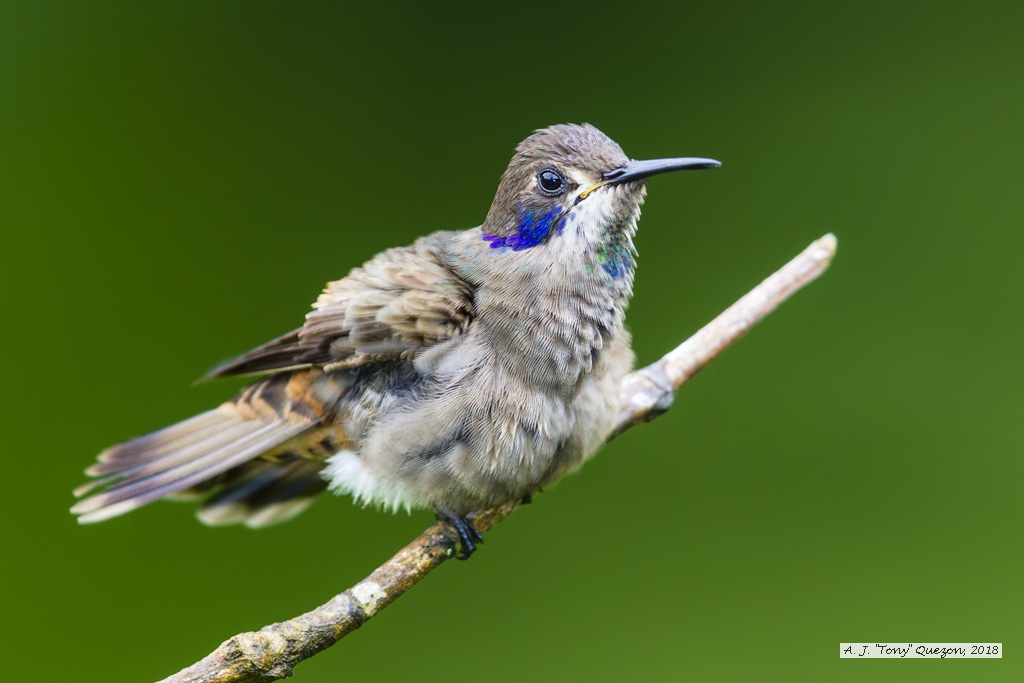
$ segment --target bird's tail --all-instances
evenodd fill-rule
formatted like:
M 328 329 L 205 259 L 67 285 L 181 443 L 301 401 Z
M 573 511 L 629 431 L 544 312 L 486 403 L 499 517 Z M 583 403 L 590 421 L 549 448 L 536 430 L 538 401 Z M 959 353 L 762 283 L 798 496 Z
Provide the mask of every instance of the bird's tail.
M 243 524 L 251 528 L 258 528 L 287 521 L 306 509 L 327 487 L 327 482 L 320 476 L 325 461 L 305 458 L 297 459 L 294 453 L 287 453 L 278 460 L 257 459 L 225 473 L 216 482 L 217 490 L 196 512 L 199 521 L 211 526 Z
M 274 450 L 315 426 L 315 422 L 303 422 L 284 419 L 252 419 L 252 415 L 241 415 L 235 402 L 216 408 L 179 423 L 108 449 L 99 455 L 98 462 L 85 471 L 98 479 L 75 489 L 77 497 L 87 496 L 71 508 L 80 523 L 99 522 L 125 513 L 159 498 L 220 484 L 222 489 L 209 503 L 213 503 L 219 498 L 225 505 L 234 489 L 233 501 L 255 510 L 244 492 L 258 500 L 260 495 L 274 504 L 289 489 L 288 483 L 296 484 L 286 475 L 307 475 L 309 471 L 281 472 L 283 465 L 268 461 L 265 466 L 257 467 L 251 461 Z M 232 521 L 225 515 L 219 521 L 211 511 L 211 523 Z M 308 489 L 316 483 L 300 476 Z M 248 488 L 240 489 L 247 482 Z

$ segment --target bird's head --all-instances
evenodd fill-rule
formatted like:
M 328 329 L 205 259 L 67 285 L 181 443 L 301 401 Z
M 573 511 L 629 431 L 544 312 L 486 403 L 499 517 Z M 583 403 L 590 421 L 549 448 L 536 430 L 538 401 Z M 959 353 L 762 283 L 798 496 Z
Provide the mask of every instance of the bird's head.
M 678 170 L 712 168 L 721 165 L 716 160 L 701 158 L 675 158 L 640 161 L 629 160 L 617 143 L 591 125 L 562 124 L 539 130 L 518 145 L 516 152 L 503 175 L 481 233 L 492 249 L 518 251 L 555 247 L 561 253 L 591 254 L 612 278 L 621 277 L 623 269 L 632 267 L 632 255 L 627 253 L 627 260 L 612 258 L 606 252 L 609 247 L 632 251 L 631 239 L 646 190 L 644 181 L 652 175 Z

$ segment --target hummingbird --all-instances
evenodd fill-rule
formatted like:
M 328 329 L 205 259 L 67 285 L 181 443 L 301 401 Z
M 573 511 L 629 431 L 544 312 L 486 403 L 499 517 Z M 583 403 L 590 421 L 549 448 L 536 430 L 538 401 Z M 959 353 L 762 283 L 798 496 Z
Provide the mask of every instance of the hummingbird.
M 673 171 L 719 167 L 718 160 L 694 157 L 631 161 L 617 143 L 591 125 L 561 124 L 538 130 L 517 146 L 482 225 L 468 230 L 438 232 L 419 238 L 410 246 L 388 249 L 325 287 L 301 326 L 209 372 L 207 379 L 246 374 L 254 380 L 232 400 L 186 420 L 104 450 L 85 472 L 94 479 L 73 492 L 81 499 L 71 509 L 81 524 L 104 521 L 161 498 L 201 498 L 197 518 L 207 525 L 242 524 L 259 527 L 292 519 L 326 490 L 387 509 L 431 508 L 458 532 L 463 559 L 483 540 L 466 515 L 531 495 L 579 467 L 607 440 L 620 409 L 620 383 L 635 361 L 624 319 L 633 286 L 637 258 L 633 242 L 648 177 Z

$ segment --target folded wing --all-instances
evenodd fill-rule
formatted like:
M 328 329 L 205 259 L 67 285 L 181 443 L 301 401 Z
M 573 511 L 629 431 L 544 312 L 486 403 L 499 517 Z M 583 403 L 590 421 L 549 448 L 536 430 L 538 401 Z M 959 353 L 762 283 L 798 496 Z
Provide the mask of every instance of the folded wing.
M 302 327 L 267 343 L 209 373 L 207 378 L 256 373 L 268 373 L 317 366 L 330 370 L 359 366 L 372 361 L 411 357 L 419 350 L 464 332 L 474 318 L 473 287 L 440 263 L 444 234 L 436 234 L 418 240 L 413 246 L 385 251 L 341 280 L 329 283 Z

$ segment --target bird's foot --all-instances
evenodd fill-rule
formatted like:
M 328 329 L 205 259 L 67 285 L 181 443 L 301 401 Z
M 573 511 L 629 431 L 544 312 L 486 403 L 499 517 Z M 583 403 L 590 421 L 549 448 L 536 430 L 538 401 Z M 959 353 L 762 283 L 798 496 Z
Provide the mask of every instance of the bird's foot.
M 444 521 L 451 525 L 455 530 L 459 536 L 461 548 L 461 554 L 456 557 L 461 560 L 466 560 L 475 552 L 477 545 L 483 543 L 483 534 L 464 516 L 458 515 L 446 509 L 439 509 L 436 514 L 439 521 Z

